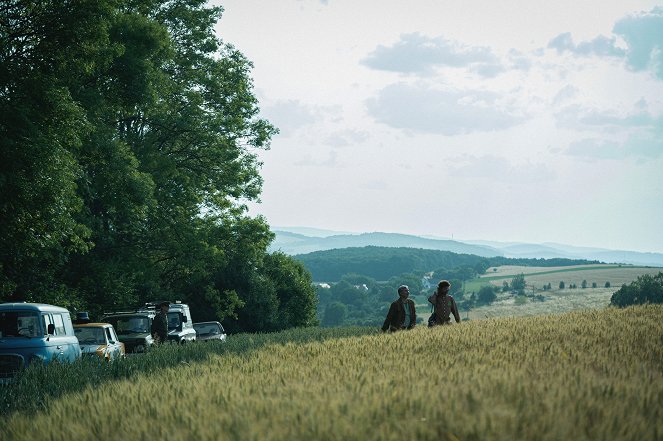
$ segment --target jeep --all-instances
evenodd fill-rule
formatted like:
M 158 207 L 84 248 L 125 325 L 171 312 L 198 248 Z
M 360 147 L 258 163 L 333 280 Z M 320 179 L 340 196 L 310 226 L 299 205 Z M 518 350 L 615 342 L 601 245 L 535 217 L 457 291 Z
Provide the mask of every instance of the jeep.
M 174 303 L 169 302 L 168 323 L 168 341 L 174 343 L 183 344 L 187 342 L 191 342 L 196 340 L 196 334 L 191 317 L 189 306 L 178 301 Z M 150 312 L 154 315 L 159 308 L 159 305 L 165 301 L 155 301 L 147 303 L 137 311 L 141 312 Z
M 151 311 L 117 312 L 104 314 L 102 321 L 112 324 L 116 331 L 120 342 L 124 343 L 126 352 L 129 353 L 142 353 L 147 352 L 154 343 L 154 340 L 151 334 L 151 327 L 155 312 Z

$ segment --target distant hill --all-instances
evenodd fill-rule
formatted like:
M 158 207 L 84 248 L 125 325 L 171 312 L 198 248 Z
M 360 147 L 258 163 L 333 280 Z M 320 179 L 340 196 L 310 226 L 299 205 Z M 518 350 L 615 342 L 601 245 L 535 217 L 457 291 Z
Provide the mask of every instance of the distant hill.
M 462 254 L 471 254 L 483 257 L 495 257 L 553 259 L 557 258 L 576 259 L 583 259 L 608 263 L 617 263 L 663 267 L 663 253 L 650 253 L 587 247 L 580 247 L 555 243 L 531 244 L 526 243 L 489 241 L 485 240 L 460 241 L 402 234 L 377 232 L 357 234 L 303 227 L 274 227 L 275 239 L 270 247 L 270 251 L 281 251 L 290 255 L 306 254 L 312 252 L 343 248 L 372 246 L 385 247 L 402 247 L 446 251 Z
M 519 243 L 504 243 L 492 241 L 478 241 L 464 241 L 467 243 L 494 248 L 502 252 L 505 257 L 518 258 L 562 258 L 596 260 L 607 263 L 616 263 L 662 267 L 663 265 L 663 253 L 640 252 L 621 250 L 614 250 L 599 248 L 583 247 L 554 243 L 533 244 Z
M 444 268 L 470 267 L 481 273 L 490 266 L 519 265 L 545 267 L 581 265 L 600 262 L 593 261 L 564 259 L 513 259 L 500 256 L 486 258 L 471 254 L 462 254 L 439 250 L 421 249 L 405 247 L 383 247 L 368 246 L 364 247 L 352 247 L 319 251 L 294 256 L 295 259 L 300 260 L 311 273 L 314 281 L 323 282 L 332 282 L 340 280 L 344 275 L 352 273 L 368 276 L 374 279 L 383 281 L 405 273 L 416 272 L 429 272 Z
M 484 257 L 504 256 L 502 251 L 486 246 L 469 244 L 451 240 L 441 240 L 424 238 L 416 236 L 392 233 L 383 233 L 343 234 L 324 237 L 314 237 L 286 231 L 275 230 L 276 238 L 270 248 L 273 252 L 279 250 L 287 254 L 294 255 L 334 249 L 371 246 L 384 247 L 401 247 L 445 251 L 461 254 L 469 254 Z

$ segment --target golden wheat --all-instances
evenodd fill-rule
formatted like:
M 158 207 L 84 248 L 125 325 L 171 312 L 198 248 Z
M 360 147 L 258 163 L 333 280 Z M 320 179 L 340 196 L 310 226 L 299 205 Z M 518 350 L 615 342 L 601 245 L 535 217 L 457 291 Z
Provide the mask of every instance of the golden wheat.
M 55 440 L 157 439 L 176 440 L 506 440 L 654 440 L 663 438 L 663 306 L 641 306 L 622 310 L 606 309 L 536 317 L 491 319 L 429 329 L 421 327 L 409 332 L 345 338 L 313 343 L 273 345 L 245 355 L 219 355 L 205 362 L 194 362 L 129 381 L 112 382 L 49 402 L 48 408 L 37 415 L 16 414 L 7 419 L 0 436 L 20 440 L 50 439 Z

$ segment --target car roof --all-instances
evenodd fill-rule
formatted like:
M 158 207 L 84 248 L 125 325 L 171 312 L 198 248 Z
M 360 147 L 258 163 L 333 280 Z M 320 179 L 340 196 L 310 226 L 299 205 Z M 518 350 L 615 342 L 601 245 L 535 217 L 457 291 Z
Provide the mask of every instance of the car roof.
M 197 322 L 193 323 L 194 326 L 199 325 L 217 324 L 220 324 L 220 322 L 216 321 L 207 321 L 205 322 Z
M 74 328 L 81 327 L 112 327 L 112 324 L 108 323 L 86 323 L 84 324 L 74 324 Z
M 65 312 L 70 313 L 67 309 L 59 306 L 47 304 L 39 303 L 15 302 L 13 303 L 4 303 L 0 304 L 0 310 L 30 310 L 34 311 L 55 312 Z

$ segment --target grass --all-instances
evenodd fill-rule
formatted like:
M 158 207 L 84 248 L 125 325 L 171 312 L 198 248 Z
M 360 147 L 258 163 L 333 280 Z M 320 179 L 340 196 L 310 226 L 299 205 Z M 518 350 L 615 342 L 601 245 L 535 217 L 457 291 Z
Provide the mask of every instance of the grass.
M 170 347 L 156 354 L 166 366 L 138 372 L 123 378 L 92 383 L 47 399 L 42 410 L 18 410 L 6 415 L 0 437 L 10 440 L 166 439 L 171 440 L 497 440 L 656 440 L 663 436 L 663 305 L 634 307 L 621 310 L 611 308 L 526 318 L 499 318 L 390 334 L 356 335 L 360 330 L 333 329 L 309 339 L 303 330 L 287 338 L 272 336 L 268 341 L 225 348 L 219 344 L 203 356 L 186 361 L 190 348 Z M 43 385 L 45 379 L 35 376 L 31 380 Z

